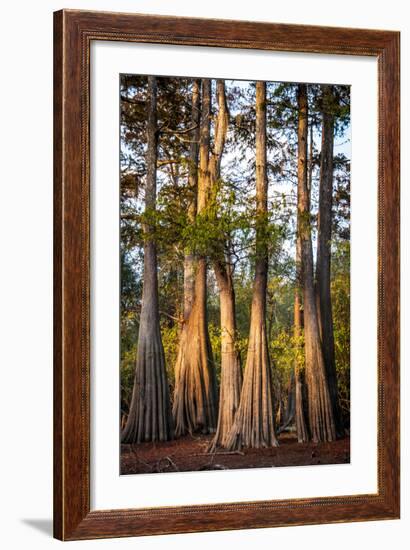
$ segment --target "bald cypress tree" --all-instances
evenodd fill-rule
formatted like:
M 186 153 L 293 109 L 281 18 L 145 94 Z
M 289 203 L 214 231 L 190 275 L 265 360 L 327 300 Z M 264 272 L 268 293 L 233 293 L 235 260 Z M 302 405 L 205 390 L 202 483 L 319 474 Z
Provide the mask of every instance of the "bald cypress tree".
M 193 224 L 195 221 L 197 206 L 198 178 L 198 161 L 200 130 L 200 110 L 201 106 L 200 95 L 200 89 L 201 83 L 200 79 L 194 79 L 192 86 L 191 119 L 191 125 L 192 129 L 190 133 L 189 156 L 188 171 L 189 169 L 188 182 L 188 211 L 187 211 L 189 223 Z M 192 251 L 188 247 L 184 259 L 184 321 L 188 321 L 194 299 L 195 271 L 195 256 Z
M 214 254 L 212 263 L 219 291 L 220 303 L 221 357 L 221 373 L 218 420 L 216 433 L 209 450 L 214 450 L 219 446 L 224 447 L 230 432 L 239 403 L 242 379 L 240 359 L 236 344 L 236 318 L 235 295 L 232 266 L 229 248 L 229 244 L 223 235 L 216 255 Z M 215 128 L 214 151 L 209 155 L 208 169 L 211 193 L 216 199 L 221 175 L 221 163 L 228 127 L 229 117 L 224 80 L 218 80 L 216 86 L 218 109 Z
M 256 247 L 255 272 L 251 310 L 251 319 L 246 363 L 240 401 L 231 430 L 225 445 L 229 449 L 239 449 L 243 447 L 269 447 L 278 445 L 275 432 L 271 371 L 268 348 L 266 321 L 266 300 L 268 265 L 267 234 L 267 194 L 268 190 L 266 152 L 266 82 L 257 81 L 256 86 Z
M 147 142 L 146 165 L 145 208 L 145 220 L 143 225 L 144 239 L 144 264 L 142 302 L 139 329 L 135 376 L 130 409 L 126 424 L 122 433 L 122 442 L 127 443 L 139 443 L 143 441 L 165 441 L 173 438 L 173 428 L 170 410 L 169 391 L 165 365 L 164 351 L 161 338 L 159 312 L 157 268 L 157 252 L 151 219 L 156 206 L 157 142 L 158 138 L 157 115 L 157 83 L 155 77 L 148 77 L 147 124 L 146 128 Z
M 322 347 L 316 303 L 313 270 L 313 255 L 311 235 L 310 202 L 307 173 L 307 146 L 308 112 L 307 86 L 301 83 L 298 87 L 298 193 L 297 206 L 298 236 L 301 246 L 301 272 L 303 295 L 305 367 L 308 396 L 309 426 L 311 438 L 314 442 L 333 441 L 336 437 L 336 432 L 331 399 L 329 391 L 326 368 Z
M 217 420 L 217 395 L 216 380 L 207 322 L 207 258 L 203 255 L 198 255 L 195 261 L 195 277 L 193 299 L 188 318 L 185 322 L 185 327 L 181 334 L 181 339 L 175 369 L 175 385 L 173 411 L 176 436 L 197 431 L 204 433 L 211 433 L 216 430 Z M 202 79 L 202 98 L 200 128 L 199 163 L 196 216 L 200 216 L 205 212 L 209 191 L 209 183 L 208 164 L 210 141 L 211 93 L 211 83 L 209 79 Z
M 296 350 L 294 366 L 295 392 L 295 421 L 297 438 L 299 443 L 307 442 L 309 438 L 305 415 L 304 392 L 304 382 L 302 377 L 300 361 L 304 351 L 301 344 L 303 329 L 302 291 L 302 270 L 301 241 L 299 231 L 297 229 L 296 246 L 296 282 L 294 298 L 294 337 Z
M 318 319 L 329 388 L 336 428 L 339 434 L 343 434 L 343 428 L 338 401 L 333 321 L 331 294 L 331 249 L 332 225 L 333 175 L 334 121 L 335 101 L 332 86 L 326 85 L 322 87 L 321 107 L 322 113 L 322 130 L 321 153 L 319 197 L 318 231 L 316 271 L 316 292 Z

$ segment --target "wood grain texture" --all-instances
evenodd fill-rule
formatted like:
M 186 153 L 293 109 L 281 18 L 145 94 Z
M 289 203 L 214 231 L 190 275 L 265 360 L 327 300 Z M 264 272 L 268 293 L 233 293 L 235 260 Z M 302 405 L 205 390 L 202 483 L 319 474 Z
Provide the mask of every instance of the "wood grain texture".
M 399 451 L 399 143 L 399 33 L 384 31 L 183 18 L 63 10 L 54 14 L 54 498 L 54 536 L 66 540 L 278 526 L 398 518 L 400 500 Z M 108 40 L 305 52 L 375 56 L 378 60 L 379 90 L 379 201 L 378 366 L 378 494 L 308 499 L 146 509 L 90 511 L 89 482 L 90 455 L 89 450 L 89 372 L 89 312 L 89 192 L 89 54 L 91 40 Z
M 54 439 L 53 446 L 54 450 L 53 457 L 54 481 L 53 501 L 54 535 L 59 538 L 63 538 L 62 517 L 63 504 L 62 502 L 63 494 L 62 479 L 63 475 L 62 460 L 63 450 L 62 427 L 62 413 L 63 409 L 62 394 L 62 373 L 63 369 L 62 354 L 62 332 L 63 328 L 62 319 L 62 186 L 63 177 L 62 170 L 63 166 L 62 147 L 63 142 L 62 133 L 62 106 L 63 102 L 62 91 L 62 13 L 55 14 L 54 23 L 54 64 L 53 68 L 54 90 L 54 124 L 53 128 L 54 148 L 54 163 L 53 230 L 53 254 L 54 272 L 53 305 L 54 316 L 53 335 L 54 372 L 53 381 L 54 405 L 53 430 Z

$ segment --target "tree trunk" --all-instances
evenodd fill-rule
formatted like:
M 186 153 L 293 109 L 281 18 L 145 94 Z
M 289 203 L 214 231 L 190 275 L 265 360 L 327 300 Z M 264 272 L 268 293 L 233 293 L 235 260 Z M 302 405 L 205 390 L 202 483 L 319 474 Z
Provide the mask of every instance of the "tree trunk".
M 144 235 L 144 267 L 142 301 L 139 328 L 136 368 L 133 391 L 128 419 L 122 434 L 122 442 L 127 443 L 139 443 L 145 441 L 165 441 L 171 439 L 173 435 L 172 418 L 170 412 L 169 389 L 166 373 L 164 352 L 161 338 L 159 312 L 157 268 L 157 258 L 155 238 L 152 234 L 153 229 L 150 222 L 146 220 L 143 227 Z M 157 153 L 157 107 L 156 102 L 157 86 L 155 77 L 148 77 L 148 108 L 147 135 L 145 211 L 148 217 L 155 210 L 156 202 L 156 175 Z
M 295 418 L 296 411 L 295 394 L 295 372 L 291 371 L 286 387 L 286 400 L 279 397 L 280 401 L 279 412 L 279 417 L 276 424 L 280 426 L 277 430 L 277 434 L 281 433 L 289 427 L 293 422 Z
M 221 374 L 218 421 L 216 434 L 208 450 L 213 452 L 219 445 L 223 447 L 233 423 L 234 416 L 239 404 L 242 379 L 239 354 L 236 348 L 236 326 L 235 295 L 233 282 L 231 261 L 226 251 L 229 247 L 229 243 L 223 242 L 219 258 L 213 260 L 213 265 L 219 291 L 220 299 L 221 358 Z M 210 154 L 208 163 L 209 185 L 210 192 L 216 196 L 220 174 L 220 168 L 228 126 L 229 119 L 224 80 L 217 80 L 217 90 L 218 112 L 215 125 L 214 151 Z
M 301 243 L 304 319 L 305 353 L 305 369 L 308 394 L 308 406 L 309 426 L 313 442 L 334 441 L 336 434 L 333 413 L 320 337 L 313 276 L 313 256 L 311 236 L 310 210 L 307 177 L 307 122 L 308 110 L 306 85 L 302 84 L 298 86 L 298 224 L 298 230 Z
M 313 142 L 314 144 L 313 135 L 313 121 L 310 125 L 309 130 L 309 151 L 308 170 L 307 183 L 308 187 L 309 203 L 310 204 L 311 191 L 312 187 L 313 173 Z
M 318 230 L 316 276 L 316 296 L 319 325 L 330 395 L 337 432 L 342 435 L 343 429 L 338 401 L 338 397 L 333 328 L 330 280 L 331 258 L 332 205 L 333 185 L 333 154 L 334 132 L 334 118 L 332 112 L 332 101 L 333 95 L 331 86 L 323 86 L 322 129 L 322 137 L 319 200 Z
M 296 354 L 294 366 L 295 386 L 295 418 L 297 438 L 299 443 L 307 442 L 309 437 L 305 416 L 305 410 L 303 386 L 303 379 L 300 370 L 300 364 L 302 353 L 301 336 L 302 338 L 303 319 L 301 293 L 301 245 L 299 231 L 297 229 L 296 258 L 296 282 L 294 306 L 294 335 L 296 350 Z
M 173 408 L 173 413 L 175 424 L 175 432 L 177 436 L 198 431 L 204 433 L 215 432 L 217 420 L 217 401 L 216 380 L 208 331 L 206 302 L 207 290 L 207 269 L 206 258 L 202 256 L 197 259 L 195 273 L 194 297 L 190 313 L 181 336 L 179 350 L 175 370 L 175 388 Z M 200 155 L 200 168 L 198 178 L 197 214 L 201 214 L 206 207 L 208 192 L 208 169 L 211 93 L 211 85 L 209 79 L 203 79 L 202 84 L 202 100 L 199 157 Z
M 229 433 L 232 427 L 235 415 L 239 405 L 242 380 L 242 376 L 239 353 L 236 347 L 236 328 L 235 295 L 231 270 L 228 265 L 221 266 L 215 263 L 214 269 L 220 294 L 221 351 L 221 375 L 219 401 L 219 408 L 217 430 L 215 436 L 209 450 L 213 451 L 218 447 L 225 447 Z
M 191 141 L 190 145 L 189 162 L 188 191 L 188 221 L 193 224 L 195 221 L 197 206 L 198 165 L 199 142 L 200 134 L 200 80 L 196 79 L 193 83 L 192 96 L 192 106 L 191 121 L 193 129 L 190 137 Z M 188 319 L 194 299 L 195 273 L 195 257 L 191 250 L 187 250 L 184 259 L 184 321 Z
M 303 270 L 302 265 L 302 246 L 299 226 L 301 221 L 298 214 L 297 219 L 296 244 L 296 282 L 294 304 L 294 335 L 296 350 L 296 355 L 294 367 L 295 377 L 295 418 L 297 438 L 299 443 L 307 442 L 309 438 L 308 429 L 306 424 L 305 405 L 304 379 L 301 372 L 300 366 L 301 358 L 303 354 L 302 341 L 303 320 L 302 301 L 302 290 L 303 286 L 302 275 Z M 310 139 L 309 172 L 307 182 L 308 208 L 310 211 L 310 195 L 312 179 L 312 165 L 313 137 L 311 132 Z
M 226 443 L 226 447 L 231 450 L 239 449 L 244 446 L 257 448 L 276 446 L 277 442 L 275 431 L 273 399 L 272 385 L 266 328 L 266 301 L 268 258 L 266 236 L 267 212 L 266 134 L 266 83 L 258 81 L 256 85 L 256 249 L 255 274 L 251 312 L 251 319 L 247 358 L 244 373 L 244 378 L 239 407 L 235 416 L 234 423 Z

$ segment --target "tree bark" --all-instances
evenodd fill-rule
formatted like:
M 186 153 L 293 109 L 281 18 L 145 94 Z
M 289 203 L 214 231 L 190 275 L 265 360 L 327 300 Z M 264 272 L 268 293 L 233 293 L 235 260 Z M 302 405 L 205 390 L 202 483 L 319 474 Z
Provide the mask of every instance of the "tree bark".
M 200 80 L 196 79 L 193 83 L 192 96 L 192 104 L 191 123 L 193 128 L 190 138 L 191 139 L 189 157 L 188 196 L 188 221 L 193 224 L 195 221 L 197 206 L 198 165 L 199 144 L 200 134 Z M 194 299 L 195 273 L 195 257 L 191 250 L 187 250 L 184 259 L 184 321 L 188 319 Z
M 230 450 L 235 450 L 244 447 L 251 447 L 255 448 L 277 446 L 275 430 L 272 384 L 266 327 L 266 303 L 268 256 L 266 237 L 267 211 L 266 131 L 266 83 L 258 81 L 256 85 L 256 250 L 255 273 L 251 311 L 251 319 L 247 357 L 239 407 L 236 413 L 233 425 L 225 445 Z
M 304 384 L 300 368 L 300 358 L 302 354 L 302 348 L 301 341 L 303 325 L 303 317 L 302 308 L 301 289 L 302 285 L 301 276 L 302 269 L 301 264 L 302 259 L 301 254 L 301 241 L 299 228 L 297 228 L 296 247 L 296 283 L 294 303 L 294 335 L 296 350 L 296 354 L 294 366 L 295 388 L 295 419 L 297 438 L 299 443 L 303 443 L 308 441 L 309 437 L 306 421 L 305 412 L 304 393 L 303 388 Z
M 286 430 L 293 422 L 295 419 L 296 408 L 295 397 L 295 372 L 291 371 L 285 387 L 286 398 L 281 397 L 283 391 L 280 391 L 280 395 L 278 397 L 279 404 L 278 409 L 276 425 L 280 427 L 277 430 L 277 434 L 279 434 Z
M 321 343 L 319 325 L 316 305 L 313 275 L 313 255 L 311 235 L 310 209 L 307 176 L 307 122 L 308 110 L 306 85 L 302 84 L 298 86 L 298 230 L 301 242 L 304 319 L 305 353 L 305 367 L 308 396 L 309 427 L 313 442 L 332 441 L 336 438 L 335 425 L 331 400 L 328 385 L 326 369 Z
M 122 442 L 127 443 L 139 443 L 145 441 L 165 441 L 173 438 L 173 429 L 169 397 L 169 390 L 165 366 L 165 359 L 161 337 L 159 312 L 157 266 L 157 256 L 155 238 L 152 234 L 153 230 L 149 217 L 155 209 L 156 203 L 157 132 L 157 86 L 155 77 L 148 77 L 148 102 L 146 172 L 145 209 L 146 219 L 143 226 L 144 238 L 144 267 L 142 300 L 138 339 L 138 345 L 133 393 L 127 422 L 122 433 Z
M 313 132 L 313 121 L 310 125 L 309 130 L 309 151 L 308 170 L 307 183 L 308 187 L 309 203 L 310 204 L 311 191 L 312 187 L 313 173 L 313 147 L 314 143 Z
M 218 447 L 225 447 L 228 436 L 234 420 L 235 414 L 239 406 L 242 378 L 239 353 L 236 347 L 236 328 L 235 295 L 232 277 L 230 270 L 225 264 L 219 266 L 215 263 L 214 268 L 220 295 L 221 350 L 221 374 L 219 400 L 219 408 L 217 430 L 214 438 L 208 450 L 213 451 Z
M 332 108 L 332 101 L 333 95 L 331 86 L 327 85 L 322 88 L 323 92 L 322 121 L 322 134 L 319 203 L 317 251 L 316 272 L 316 297 L 319 325 L 330 395 L 333 408 L 333 413 L 338 434 L 342 435 L 343 429 L 338 401 L 338 397 L 333 326 L 330 279 L 331 259 L 333 177 L 334 118 Z
M 235 296 L 232 272 L 231 259 L 225 249 L 229 248 L 229 243 L 222 243 L 222 250 L 219 258 L 213 260 L 213 266 L 219 291 L 220 301 L 221 356 L 221 373 L 218 420 L 216 433 L 208 451 L 214 451 L 218 447 L 223 447 L 233 423 L 234 417 L 239 404 L 242 378 L 240 359 L 236 346 L 236 325 Z M 214 150 L 209 159 L 209 188 L 216 194 L 218 182 L 220 178 L 220 169 L 229 121 L 229 114 L 226 100 L 225 85 L 223 80 L 217 80 L 217 90 L 218 112 L 215 125 L 215 137 Z
M 199 256 L 196 262 L 195 271 L 194 297 L 189 316 L 181 333 L 179 350 L 175 368 L 175 388 L 173 408 L 173 415 L 175 423 L 175 432 L 177 436 L 198 431 L 205 433 L 214 432 L 217 424 L 217 399 L 216 380 L 211 347 L 208 333 L 206 300 L 207 292 L 207 265 L 205 256 Z M 200 167 L 198 176 L 197 215 L 202 213 L 205 209 L 209 191 L 208 186 L 209 177 L 208 172 L 209 141 L 210 131 L 211 84 L 209 79 L 202 79 L 202 101 L 200 131 L 200 145 L 199 149 Z

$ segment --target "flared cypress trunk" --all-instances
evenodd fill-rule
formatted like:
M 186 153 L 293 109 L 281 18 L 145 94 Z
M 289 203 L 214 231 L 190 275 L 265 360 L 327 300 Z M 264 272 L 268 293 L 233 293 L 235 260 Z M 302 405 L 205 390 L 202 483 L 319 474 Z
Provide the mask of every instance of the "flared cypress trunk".
M 231 270 L 226 265 L 222 266 L 215 265 L 214 269 L 218 285 L 220 297 L 221 348 L 221 374 L 219 400 L 219 408 L 217 430 L 209 450 L 212 451 L 219 447 L 225 447 L 229 433 L 232 427 L 236 411 L 239 405 L 242 381 L 242 377 L 239 353 L 236 346 L 236 326 L 235 295 Z
M 323 89 L 321 162 L 320 175 L 318 229 L 316 275 L 316 296 L 319 325 L 330 395 L 337 432 L 342 435 L 343 429 L 338 401 L 338 395 L 335 356 L 330 277 L 331 263 L 332 213 L 333 175 L 334 118 L 332 112 L 333 95 L 331 86 L 325 85 Z
M 232 274 L 231 259 L 226 251 L 229 247 L 229 240 L 221 243 L 220 258 L 213 258 L 213 266 L 219 291 L 220 305 L 221 353 L 221 373 L 218 420 L 216 434 L 209 448 L 211 452 L 224 445 L 233 423 L 234 416 L 239 405 L 242 378 L 239 353 L 236 348 L 236 326 L 235 295 Z M 208 169 L 210 193 L 216 198 L 222 158 L 228 126 L 229 119 L 224 80 L 218 80 L 216 84 L 218 110 L 215 125 L 214 151 L 209 155 Z
M 232 450 L 248 447 L 258 448 L 276 446 L 277 442 L 275 431 L 273 397 L 266 325 L 266 299 L 268 260 L 266 236 L 267 212 L 266 134 L 266 83 L 258 81 L 256 85 L 256 249 L 255 274 L 251 312 L 251 320 L 247 356 L 240 402 L 231 431 L 226 441 L 225 447 Z
M 155 239 L 152 233 L 153 229 L 149 221 L 149 217 L 155 209 L 156 203 L 157 127 L 157 108 L 156 104 L 157 86 L 155 77 L 148 77 L 148 107 L 147 136 L 145 210 L 147 217 L 143 227 L 144 235 L 144 266 L 142 300 L 138 339 L 138 345 L 135 376 L 131 404 L 128 418 L 122 434 L 122 442 L 127 443 L 139 443 L 145 441 L 165 441 L 171 439 L 173 435 L 173 428 L 169 397 L 169 390 L 165 366 L 164 352 L 161 338 L 158 295 L 157 264 L 157 257 Z
M 185 329 L 181 335 L 181 342 L 177 362 L 176 380 L 173 412 L 175 423 L 175 432 L 177 436 L 198 431 L 207 433 L 215 431 L 217 422 L 217 401 L 216 384 L 211 347 L 207 327 L 206 302 L 206 290 L 207 268 L 205 258 L 199 258 L 197 262 L 195 282 L 195 297 Z
M 195 268 L 194 298 L 189 316 L 181 333 L 179 349 L 175 369 L 175 388 L 173 408 L 173 415 L 175 423 L 175 432 L 177 436 L 198 431 L 208 433 L 216 431 L 217 417 L 217 397 L 216 380 L 207 324 L 206 298 L 207 294 L 207 265 L 205 257 L 197 257 Z M 209 180 L 208 167 L 210 123 L 211 85 L 209 79 L 203 79 L 202 84 L 202 100 L 200 134 L 200 166 L 198 178 L 197 209 L 197 214 L 201 214 L 205 209 L 209 190 L 208 186 Z
M 308 110 L 306 85 L 300 84 L 298 88 L 298 232 L 301 244 L 301 260 L 303 289 L 304 332 L 305 352 L 305 370 L 308 395 L 308 411 L 310 434 L 314 442 L 333 441 L 336 437 L 336 433 L 331 400 L 328 385 L 326 368 L 322 348 L 316 304 L 313 274 L 313 254 L 311 236 L 310 205 L 307 177 L 307 124 Z

